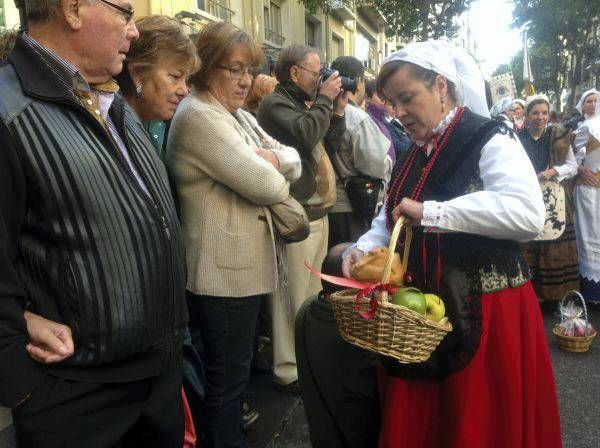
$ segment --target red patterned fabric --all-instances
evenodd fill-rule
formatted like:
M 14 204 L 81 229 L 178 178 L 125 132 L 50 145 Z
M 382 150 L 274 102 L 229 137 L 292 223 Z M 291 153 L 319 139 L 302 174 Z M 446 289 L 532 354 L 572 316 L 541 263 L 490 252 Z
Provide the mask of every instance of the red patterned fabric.
M 534 291 L 529 282 L 522 286 L 484 295 L 482 299 L 483 331 L 480 348 L 468 366 L 441 382 L 416 382 L 387 376 L 381 369 L 383 414 L 379 448 L 561 448 L 560 421 L 553 373 L 542 318 Z

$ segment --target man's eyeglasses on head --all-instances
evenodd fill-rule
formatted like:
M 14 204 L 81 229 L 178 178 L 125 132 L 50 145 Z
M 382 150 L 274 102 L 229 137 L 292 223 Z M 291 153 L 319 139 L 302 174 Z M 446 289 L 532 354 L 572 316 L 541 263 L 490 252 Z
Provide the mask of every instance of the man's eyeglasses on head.
M 99 0 L 103 3 L 110 6 L 115 9 L 122 13 L 123 16 L 127 24 L 128 23 L 129 23 L 133 17 L 134 13 L 134 9 L 128 9 L 111 2 L 107 0 Z
M 257 67 L 242 67 L 238 66 L 228 67 L 219 65 L 218 67 L 229 72 L 232 79 L 237 81 L 247 74 L 252 81 L 257 73 Z

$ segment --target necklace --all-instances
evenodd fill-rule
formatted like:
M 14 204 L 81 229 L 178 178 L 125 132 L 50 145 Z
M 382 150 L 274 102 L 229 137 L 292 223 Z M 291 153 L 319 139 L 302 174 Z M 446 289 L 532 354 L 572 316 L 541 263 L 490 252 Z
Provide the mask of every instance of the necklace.
M 459 107 L 456 112 L 450 123 L 441 137 L 441 140 L 439 134 L 434 135 L 433 140 L 433 150 L 430 157 L 422 171 L 418 181 L 409 197 L 411 200 L 419 200 L 424 185 L 436 161 L 441 150 L 445 147 L 457 124 L 462 116 L 464 111 L 464 107 Z M 388 228 L 393 228 L 392 215 L 392 211 L 399 203 L 401 199 L 400 196 L 409 174 L 412 170 L 418 152 L 423 150 L 414 143 L 407 157 L 390 189 L 390 195 L 388 196 L 387 207 Z

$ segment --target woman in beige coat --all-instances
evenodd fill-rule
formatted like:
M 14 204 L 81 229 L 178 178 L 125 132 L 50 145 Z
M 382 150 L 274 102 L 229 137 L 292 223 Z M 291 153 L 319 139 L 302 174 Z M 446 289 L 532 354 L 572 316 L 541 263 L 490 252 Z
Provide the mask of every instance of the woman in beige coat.
M 180 200 L 182 225 L 187 254 L 188 279 L 187 284 L 192 340 L 197 344 L 206 368 L 206 394 L 203 412 L 204 427 L 199 428 L 205 447 L 243 447 L 241 395 L 248 381 L 256 321 L 261 301 L 277 287 L 277 266 L 273 226 L 268 206 L 285 200 L 289 194 L 289 183 L 299 178 L 301 167 L 299 156 L 294 149 L 280 145 L 265 134 L 251 115 L 242 109 L 257 67 L 265 59 L 260 48 L 247 33 L 228 23 L 222 22 L 208 25 L 201 31 L 196 46 L 203 67 L 189 79 L 194 89 L 191 95 L 182 101 L 172 122 L 167 148 L 167 162 L 171 170 Z

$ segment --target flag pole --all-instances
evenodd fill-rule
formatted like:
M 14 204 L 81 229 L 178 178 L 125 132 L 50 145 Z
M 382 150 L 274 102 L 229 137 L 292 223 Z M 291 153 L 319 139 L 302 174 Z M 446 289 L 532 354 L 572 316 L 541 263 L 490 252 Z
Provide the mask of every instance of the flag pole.
M 523 70 L 524 94 L 525 98 L 535 94 L 534 81 L 529 58 L 527 43 L 527 30 L 525 30 L 523 36 L 523 49 L 524 47 L 523 56 Z

